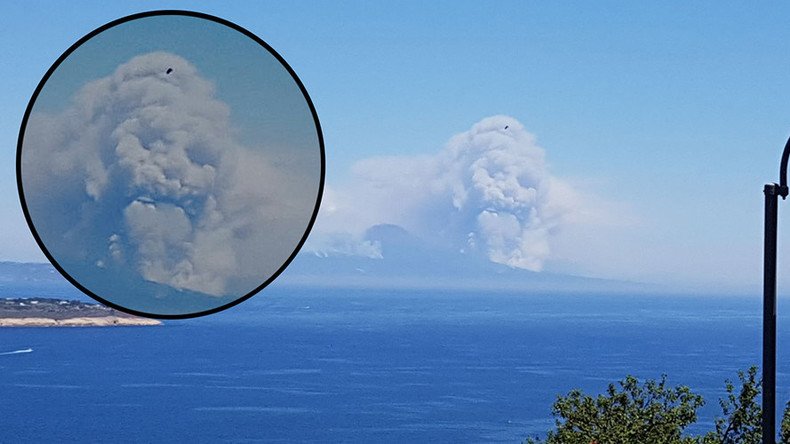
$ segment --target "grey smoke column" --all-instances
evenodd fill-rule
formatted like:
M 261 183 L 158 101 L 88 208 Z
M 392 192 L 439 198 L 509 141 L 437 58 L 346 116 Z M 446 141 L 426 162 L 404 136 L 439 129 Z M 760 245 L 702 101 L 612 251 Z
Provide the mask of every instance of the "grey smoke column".
M 230 33 L 240 40 L 238 57 L 247 61 L 249 72 L 224 72 L 223 54 L 210 56 L 183 47 L 139 53 L 118 64 L 109 74 L 85 79 L 71 91 L 63 90 L 75 73 L 73 67 L 92 60 L 82 60 L 80 51 L 64 54 L 75 59 L 46 76 L 28 110 L 19 149 L 20 193 L 37 240 L 53 262 L 89 294 L 125 309 L 149 315 L 183 316 L 226 306 L 250 294 L 279 273 L 302 244 L 315 217 L 323 183 L 323 147 L 317 117 L 300 81 L 269 47 L 248 43 L 250 36 L 202 16 L 142 15 L 99 30 L 113 36 L 114 27 L 139 29 L 142 39 L 172 18 L 189 33 L 204 34 L 208 45 L 212 32 Z M 257 88 L 238 90 L 237 77 L 257 79 Z M 244 103 L 243 93 L 259 99 L 252 108 Z M 222 90 L 234 100 L 225 102 Z M 280 127 L 267 123 L 279 118 Z

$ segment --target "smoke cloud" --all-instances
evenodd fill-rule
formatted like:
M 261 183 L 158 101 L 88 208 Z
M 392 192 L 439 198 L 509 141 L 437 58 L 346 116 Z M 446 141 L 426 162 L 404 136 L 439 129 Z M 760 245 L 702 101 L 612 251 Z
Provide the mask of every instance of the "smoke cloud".
M 320 234 L 311 237 L 310 248 L 322 254 L 354 254 L 380 258 L 381 250 L 364 239 L 364 232 L 373 225 L 387 223 L 401 226 L 428 243 L 451 248 L 460 253 L 483 255 L 491 261 L 517 268 L 540 271 L 551 254 L 551 237 L 565 224 L 573 219 L 579 203 L 579 196 L 570 186 L 551 174 L 546 164 L 544 151 L 518 121 L 510 117 L 500 115 L 482 119 L 469 130 L 452 137 L 443 149 L 435 155 L 419 156 L 378 157 L 358 162 L 353 168 L 354 178 L 350 186 L 326 191 L 317 225 Z
M 287 259 L 302 236 L 311 217 L 317 193 L 318 164 L 294 167 L 273 166 L 266 156 L 266 147 L 246 147 L 237 141 L 229 107 L 215 96 L 214 84 L 200 76 L 196 68 L 183 58 L 164 51 L 137 56 L 117 68 L 113 75 L 90 82 L 79 91 L 65 109 L 56 113 L 32 112 L 26 131 L 22 160 L 23 185 L 28 208 L 41 238 L 57 260 L 96 264 L 99 268 L 132 267 L 144 280 L 216 296 L 247 293 L 268 278 Z

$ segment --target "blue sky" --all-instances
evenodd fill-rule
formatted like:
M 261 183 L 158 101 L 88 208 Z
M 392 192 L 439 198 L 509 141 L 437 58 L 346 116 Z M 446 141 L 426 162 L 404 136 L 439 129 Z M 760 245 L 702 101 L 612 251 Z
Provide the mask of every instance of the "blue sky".
M 569 256 L 570 245 L 558 245 L 545 269 L 597 276 L 664 282 L 687 286 L 708 285 L 744 289 L 760 284 L 763 183 L 776 180 L 780 152 L 790 131 L 787 117 L 790 113 L 790 32 L 785 23 L 790 7 L 779 3 L 756 8 L 734 3 L 665 3 L 652 5 L 611 2 L 589 4 L 533 2 L 463 3 L 400 2 L 384 6 L 359 3 L 254 3 L 148 2 L 144 9 L 187 8 L 220 16 L 251 30 L 275 48 L 298 73 L 316 104 L 326 140 L 329 184 L 353 183 L 352 165 L 374 156 L 431 154 L 440 151 L 450 138 L 490 115 L 505 114 L 518 120 L 544 150 L 551 173 L 601 201 L 611 217 L 631 222 L 578 232 L 564 241 L 586 251 Z M 30 94 L 49 65 L 73 42 L 97 26 L 142 8 L 94 2 L 76 2 L 68 8 L 36 3 L 4 4 L 0 77 L 3 81 L 1 137 L 0 208 L 4 215 L 0 237 L 2 260 L 41 260 L 25 226 L 16 198 L 13 165 L 18 125 Z M 780 268 L 790 251 L 780 239 Z M 780 234 L 790 228 L 780 214 Z

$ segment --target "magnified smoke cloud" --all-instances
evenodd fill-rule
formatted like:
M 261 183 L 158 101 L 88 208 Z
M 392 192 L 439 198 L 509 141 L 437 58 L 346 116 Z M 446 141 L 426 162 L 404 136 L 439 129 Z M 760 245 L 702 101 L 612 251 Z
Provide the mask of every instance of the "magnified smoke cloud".
M 364 240 L 364 231 L 375 224 L 398 224 L 426 242 L 454 249 L 460 253 L 485 255 L 491 261 L 518 268 L 540 271 L 550 254 L 551 235 L 572 217 L 579 199 L 571 187 L 550 174 L 546 164 L 544 150 L 536 145 L 535 138 L 515 119 L 505 116 L 493 116 L 480 121 L 469 130 L 454 136 L 440 152 L 432 156 L 382 157 L 363 160 L 354 166 L 355 182 L 346 188 L 326 190 L 318 223 L 321 234 L 311 238 L 311 249 L 328 254 L 351 254 L 380 257 L 381 252 L 376 245 Z
M 228 106 L 216 98 L 213 84 L 201 77 L 197 69 L 184 58 L 163 51 L 137 56 L 117 68 L 113 74 L 84 85 L 64 110 L 53 114 L 33 111 L 27 126 L 22 154 L 22 173 L 25 198 L 33 221 L 45 245 L 60 263 L 88 263 L 103 271 L 130 267 L 146 281 L 213 296 L 242 295 L 264 282 L 287 259 L 304 233 L 312 213 L 317 192 L 316 172 L 275 168 L 265 155 L 264 147 L 246 147 L 237 142 Z

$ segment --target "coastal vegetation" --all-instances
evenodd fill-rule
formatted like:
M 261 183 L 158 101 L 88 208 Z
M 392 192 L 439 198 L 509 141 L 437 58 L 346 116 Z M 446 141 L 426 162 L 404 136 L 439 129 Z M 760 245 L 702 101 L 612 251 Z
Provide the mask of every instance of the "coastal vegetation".
M 62 327 L 97 326 L 138 326 L 161 325 L 160 321 L 135 316 L 98 304 L 79 301 L 36 297 L 37 298 L 10 298 L 0 299 L 0 327 Z
M 666 374 L 658 380 L 647 380 L 642 382 L 631 375 L 615 384 L 609 384 L 604 394 L 593 397 L 577 389 L 557 398 L 552 407 L 552 414 L 555 419 L 555 428 L 548 433 L 545 439 L 531 437 L 526 440 L 525 444 L 612 444 L 616 443 L 651 444 L 758 444 L 762 442 L 760 395 L 762 382 L 757 378 L 758 368 L 753 366 L 746 371 L 738 371 L 738 382 L 725 381 L 726 397 L 719 399 L 722 415 L 716 418 L 714 429 L 702 435 L 693 435 L 686 433 L 686 429 L 697 421 L 697 409 L 704 405 L 705 401 L 701 395 L 693 393 L 688 386 L 668 386 Z M 790 444 L 790 403 L 787 403 L 781 423 L 779 443 Z

